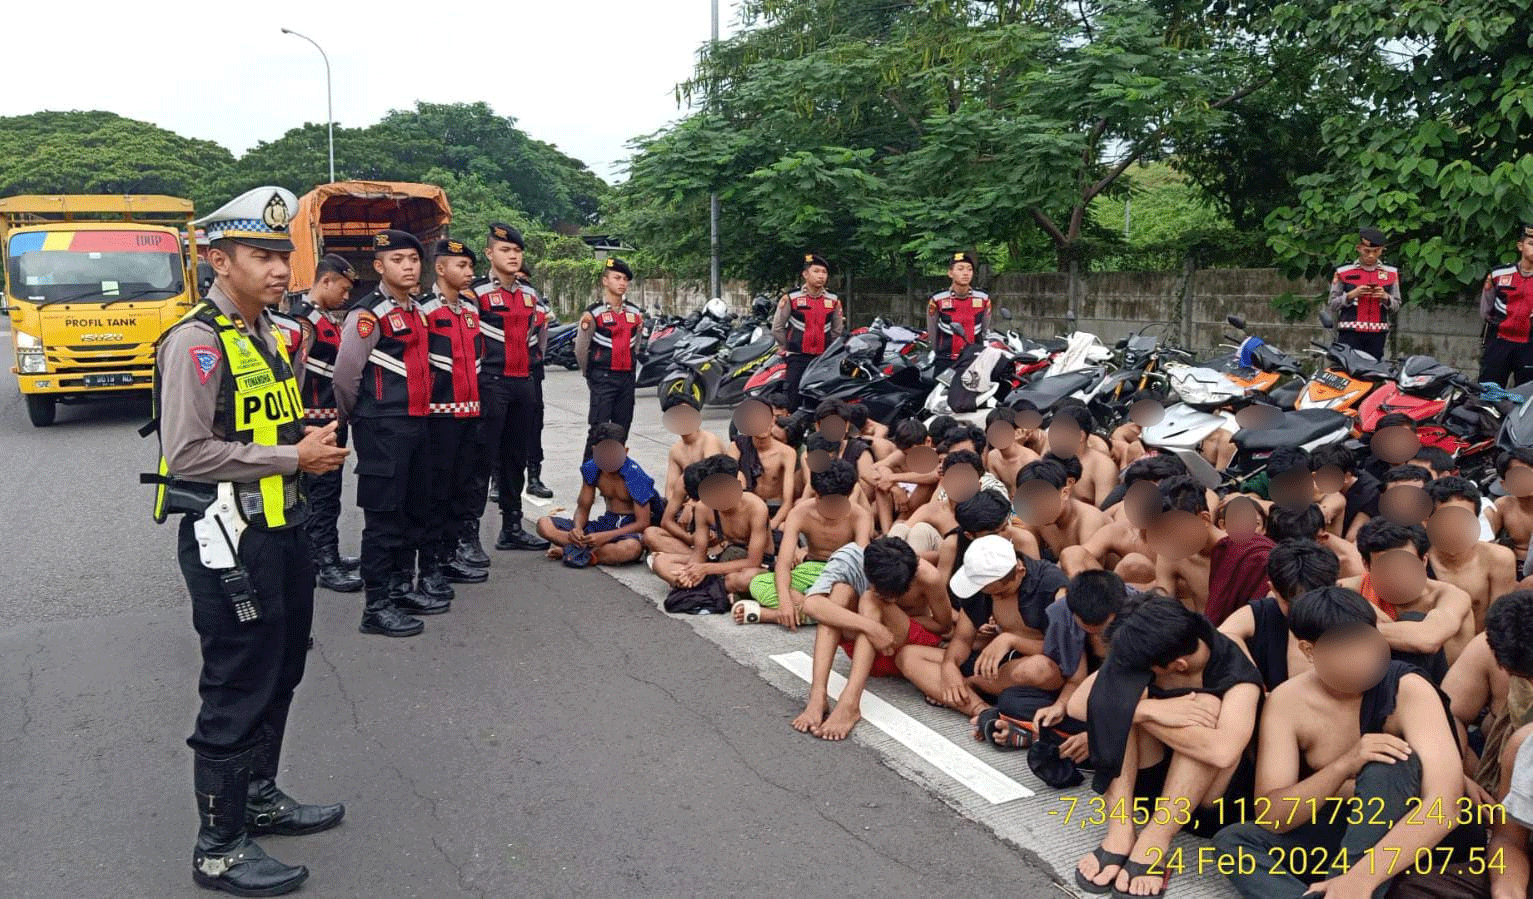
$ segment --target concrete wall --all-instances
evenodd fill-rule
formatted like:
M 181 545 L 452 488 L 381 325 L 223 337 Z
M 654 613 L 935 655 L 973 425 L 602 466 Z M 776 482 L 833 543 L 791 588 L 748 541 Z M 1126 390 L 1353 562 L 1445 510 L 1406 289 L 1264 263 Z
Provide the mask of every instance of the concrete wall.
M 1011 273 L 980 279 L 996 304 L 1013 311 L 1012 327 L 1029 336 L 1048 336 L 1065 332 L 1070 308 L 1076 308 L 1079 328 L 1098 334 L 1108 344 L 1151 323 L 1164 322 L 1161 332 L 1174 342 L 1201 354 L 1220 344 L 1227 314 L 1243 315 L 1251 332 L 1287 351 L 1300 355 L 1310 341 L 1327 339 L 1315 319 L 1290 324 L 1272 304 L 1273 298 L 1289 294 L 1301 298 L 1321 297 L 1329 287 L 1324 279 L 1289 279 L 1272 269 L 1207 269 L 1176 272 L 1101 272 L 1073 277 L 1067 273 Z M 1425 353 L 1470 372 L 1477 370 L 1482 342 L 1478 309 L 1468 305 L 1426 310 L 1408 306 L 1395 322 L 1391 354 Z M 911 283 L 861 279 L 840 292 L 854 324 L 862 325 L 878 317 L 923 329 L 927 295 L 946 286 L 946 279 L 914 279 Z M 705 283 L 665 280 L 638 281 L 629 293 L 641 306 L 684 314 L 707 300 Z M 745 282 L 727 282 L 724 296 L 737 311 L 748 307 L 751 294 Z

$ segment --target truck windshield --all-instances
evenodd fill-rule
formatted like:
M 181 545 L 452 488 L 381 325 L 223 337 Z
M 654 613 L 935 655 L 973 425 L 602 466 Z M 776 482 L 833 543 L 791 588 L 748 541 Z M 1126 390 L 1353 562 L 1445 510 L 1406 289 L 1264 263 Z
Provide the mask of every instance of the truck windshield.
M 95 302 L 108 303 L 129 298 L 170 298 L 184 292 L 182 261 L 177 237 L 165 232 L 124 230 L 28 231 L 12 235 L 6 249 L 8 280 L 11 295 L 17 299 L 42 304 L 66 302 Z

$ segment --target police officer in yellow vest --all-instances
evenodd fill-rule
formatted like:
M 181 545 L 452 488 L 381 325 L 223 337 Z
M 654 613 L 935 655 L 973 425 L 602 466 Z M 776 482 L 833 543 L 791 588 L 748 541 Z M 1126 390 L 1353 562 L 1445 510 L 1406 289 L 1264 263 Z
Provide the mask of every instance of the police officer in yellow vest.
M 200 221 L 210 242 L 208 257 L 217 279 L 205 298 L 163 336 L 157 355 L 155 410 L 162 452 L 155 517 L 182 512 L 177 556 L 191 599 L 193 624 L 201 643 L 200 710 L 188 742 L 194 752 L 194 789 L 200 824 L 192 859 L 194 881 L 205 888 L 245 895 L 277 896 L 299 888 L 309 871 L 268 857 L 250 837 L 262 834 L 304 835 L 336 826 L 345 814 L 342 805 L 300 805 L 274 783 L 291 701 L 304 672 L 315 585 L 298 474 L 327 474 L 342 465 L 349 451 L 335 445 L 335 424 L 306 428 L 299 382 L 303 361 L 292 357 L 269 312 L 283 297 L 289 283 L 289 218 L 297 205 L 293 193 L 280 188 L 264 187 L 249 191 Z

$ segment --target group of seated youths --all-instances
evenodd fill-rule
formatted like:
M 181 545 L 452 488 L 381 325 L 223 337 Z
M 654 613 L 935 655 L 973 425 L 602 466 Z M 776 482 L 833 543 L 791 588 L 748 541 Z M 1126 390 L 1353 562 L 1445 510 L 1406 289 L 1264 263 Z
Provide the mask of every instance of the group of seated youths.
M 1101 839 L 1073 873 L 1085 893 L 1159 897 L 1175 876 L 1226 875 L 1242 897 L 1528 896 L 1533 792 L 1533 581 L 1522 581 L 1533 524 L 1533 449 L 1501 455 L 1494 501 L 1441 450 L 1420 445 L 1409 418 L 1386 417 L 1362 457 L 1345 447 L 1281 448 L 1268 458 L 1260 491 L 1220 495 L 1194 478 L 1178 457 L 1148 453 L 1132 428 L 1101 435 L 1089 407 L 1068 401 L 1046 417 L 1031 409 L 994 409 L 982 428 L 947 417 L 879 424 L 860 407 L 831 399 L 796 415 L 780 396 L 740 403 L 728 442 L 704 430 L 700 408 L 687 396 L 663 400 L 663 422 L 676 435 L 661 488 L 627 456 L 620 427 L 598 426 L 574 518 L 543 518 L 537 527 L 568 565 L 645 561 L 674 590 L 712 584 L 726 593 L 737 624 L 813 630 L 813 674 L 808 701 L 791 726 L 825 740 L 843 740 L 856 726 L 869 677 L 904 677 L 932 704 L 966 716 L 976 738 L 1002 751 L 1029 750 L 1089 781 L 1099 795 L 1088 814 Z M 827 686 L 838 650 L 851 661 L 846 686 L 833 704 Z M 1214 840 L 1192 854 L 1171 844 L 1182 829 Z M 606 514 L 591 517 L 599 494 Z

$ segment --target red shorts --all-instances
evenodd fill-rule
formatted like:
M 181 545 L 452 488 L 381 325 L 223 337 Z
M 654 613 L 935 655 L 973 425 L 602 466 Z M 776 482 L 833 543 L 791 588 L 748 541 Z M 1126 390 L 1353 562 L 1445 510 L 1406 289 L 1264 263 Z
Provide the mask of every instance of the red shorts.
M 929 631 L 913 619 L 910 619 L 906 641 L 902 645 L 911 645 L 937 647 L 941 645 L 941 638 Z M 871 677 L 891 677 L 900 675 L 893 656 L 876 655 L 871 671 Z M 851 641 L 841 641 L 840 646 L 849 658 L 853 655 L 855 643 Z

